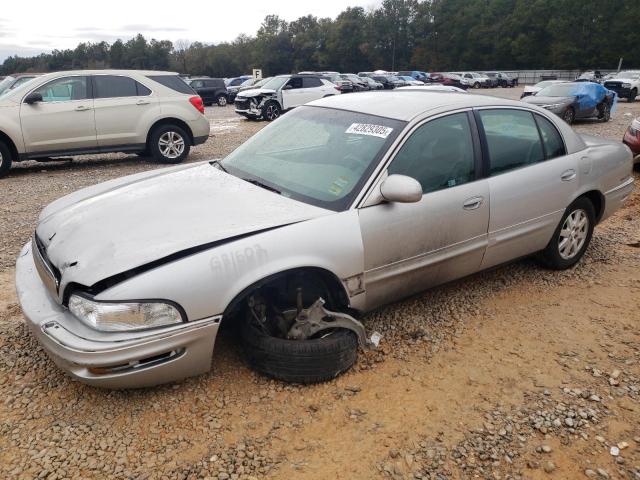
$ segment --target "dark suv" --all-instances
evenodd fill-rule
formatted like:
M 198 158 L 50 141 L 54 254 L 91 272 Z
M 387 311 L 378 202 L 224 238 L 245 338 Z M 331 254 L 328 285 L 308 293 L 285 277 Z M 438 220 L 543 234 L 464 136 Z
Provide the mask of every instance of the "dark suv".
M 220 78 L 193 78 L 188 80 L 189 85 L 199 94 L 205 105 L 211 105 L 216 103 L 220 106 L 226 106 L 229 100 L 229 96 L 227 90 L 224 80 Z

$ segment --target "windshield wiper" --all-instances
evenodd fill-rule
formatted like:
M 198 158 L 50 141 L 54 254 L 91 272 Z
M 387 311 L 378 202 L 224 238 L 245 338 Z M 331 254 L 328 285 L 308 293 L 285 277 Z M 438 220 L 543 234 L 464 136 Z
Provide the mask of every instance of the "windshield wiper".
M 219 169 L 226 173 L 228 173 L 227 169 L 225 168 L 219 160 L 214 160 L 210 163 L 217 165 Z
M 247 178 L 242 178 L 242 180 L 260 187 L 264 189 L 275 193 L 279 194 L 283 193 L 281 191 L 275 188 L 270 186 L 263 183 L 258 180 Z

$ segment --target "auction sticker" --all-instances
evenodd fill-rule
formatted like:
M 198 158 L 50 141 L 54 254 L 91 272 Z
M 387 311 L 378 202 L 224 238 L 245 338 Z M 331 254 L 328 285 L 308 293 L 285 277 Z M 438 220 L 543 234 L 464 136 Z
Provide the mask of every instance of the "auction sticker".
M 393 130 L 393 128 L 380 125 L 359 123 L 352 123 L 344 133 L 351 134 L 357 134 L 364 135 L 373 136 L 381 138 L 387 138 Z

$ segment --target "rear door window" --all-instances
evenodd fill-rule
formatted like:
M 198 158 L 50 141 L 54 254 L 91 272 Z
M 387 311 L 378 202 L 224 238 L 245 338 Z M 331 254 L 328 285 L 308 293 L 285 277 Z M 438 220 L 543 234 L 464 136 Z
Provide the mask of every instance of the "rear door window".
M 322 86 L 322 83 L 320 79 L 313 77 L 308 77 L 310 78 L 305 77 L 304 79 L 303 77 L 303 88 L 311 88 L 318 87 Z
M 527 111 L 506 109 L 491 109 L 489 110 L 482 110 L 478 112 L 484 130 L 490 163 L 489 175 L 494 176 L 508 171 L 538 163 L 545 159 L 544 150 L 537 126 L 532 113 Z
M 550 159 L 566 155 L 564 143 L 562 138 L 556 127 L 547 119 L 539 115 L 534 115 L 539 128 L 547 159 Z
M 93 77 L 94 87 L 94 98 L 116 98 L 142 96 L 151 94 L 150 90 L 133 79 L 127 76 L 107 75 L 97 75 Z

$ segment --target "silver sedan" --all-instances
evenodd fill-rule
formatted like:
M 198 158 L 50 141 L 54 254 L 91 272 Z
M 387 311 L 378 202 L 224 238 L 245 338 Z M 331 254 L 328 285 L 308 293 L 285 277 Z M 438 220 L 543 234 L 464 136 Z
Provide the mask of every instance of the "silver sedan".
M 632 155 L 624 144 L 578 134 L 556 116 L 536 106 L 489 97 L 442 92 L 395 91 L 326 98 L 295 109 L 258 133 L 225 159 L 146 172 L 90 187 L 59 199 L 43 210 L 31 241 L 23 249 L 17 262 L 17 290 L 26 319 L 34 335 L 58 366 L 80 381 L 108 388 L 143 387 L 203 373 L 210 369 L 215 339 L 221 322 L 237 322 L 249 363 L 260 372 L 289 381 L 314 382 L 331 378 L 353 365 L 359 348 L 368 348 L 378 340 L 357 319 L 358 314 L 431 287 L 534 253 L 549 269 L 569 269 L 584 256 L 595 226 L 621 207 L 633 188 Z

